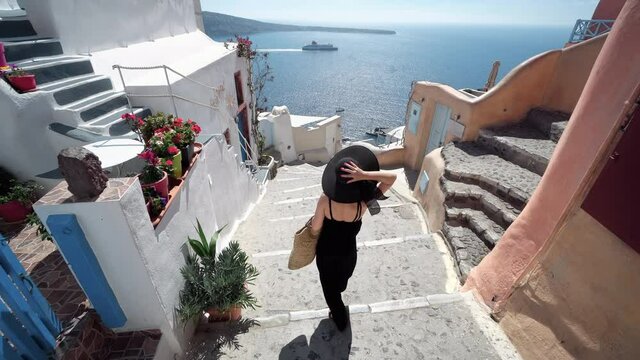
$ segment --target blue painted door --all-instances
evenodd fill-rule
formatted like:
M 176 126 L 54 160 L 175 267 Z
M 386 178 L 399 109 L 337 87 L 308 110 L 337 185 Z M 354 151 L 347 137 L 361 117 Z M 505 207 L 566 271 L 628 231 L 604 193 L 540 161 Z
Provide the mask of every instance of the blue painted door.
M 56 338 L 61 331 L 61 325 L 48 303 L 26 272 L 4 238 L 0 234 L 0 334 L 0 359 L 31 359 L 36 360 L 47 359 L 54 353 Z
M 437 102 L 433 118 L 432 120 L 430 133 L 425 155 L 429 153 L 435 149 L 443 145 L 446 133 L 446 126 L 450 117 L 451 113 L 451 109 L 448 107 L 438 103 Z

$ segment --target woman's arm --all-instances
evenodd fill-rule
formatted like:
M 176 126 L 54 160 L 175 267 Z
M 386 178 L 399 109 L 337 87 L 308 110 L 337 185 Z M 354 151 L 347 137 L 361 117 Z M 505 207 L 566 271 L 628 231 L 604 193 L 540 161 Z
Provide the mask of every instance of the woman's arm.
M 383 194 L 390 189 L 397 178 L 397 176 L 395 173 L 388 171 L 365 171 L 359 168 L 356 164 L 351 162 L 346 164 L 341 170 L 348 174 L 341 175 L 345 178 L 351 179 L 347 183 L 366 180 L 371 180 L 375 181 L 379 183 L 378 188 Z
M 323 193 L 318 200 L 315 212 L 311 222 L 311 230 L 313 235 L 318 236 L 322 228 L 324 218 L 325 210 L 328 205 L 328 197 Z

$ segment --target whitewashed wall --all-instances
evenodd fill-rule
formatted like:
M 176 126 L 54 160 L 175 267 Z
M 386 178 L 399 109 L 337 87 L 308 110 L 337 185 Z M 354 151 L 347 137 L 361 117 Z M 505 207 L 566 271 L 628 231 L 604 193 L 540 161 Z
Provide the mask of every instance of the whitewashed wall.
M 20 9 L 20 7 L 17 1 L 18 0 L 0 0 L 0 10 L 15 10 Z
M 260 196 L 262 188 L 249 177 L 245 167 L 239 164 L 222 139 L 216 138 L 205 146 L 198 161 L 192 169 L 183 187 L 174 200 L 159 225 L 154 230 L 147 215 L 141 189 L 136 181 L 124 194 L 119 201 L 37 206 L 36 211 L 43 221 L 51 214 L 75 213 L 111 287 L 127 317 L 126 325 L 119 330 L 129 330 L 159 328 L 163 333 L 163 343 L 177 355 L 184 350 L 189 334 L 175 317 L 174 312 L 178 302 L 178 295 L 184 284 L 180 271 L 187 249 L 186 243 L 188 236 L 196 237 L 194 226 L 198 218 L 208 235 L 224 225 L 228 225 L 218 245 L 218 251 L 227 246 L 239 222 L 246 216 Z
M 196 11 L 193 0 L 21 0 L 28 16 L 39 35 L 61 39 L 66 54 L 83 54 L 116 47 L 124 47 L 137 43 L 195 31 L 197 27 Z
M 281 153 L 283 162 L 287 163 L 298 160 L 327 162 L 341 147 L 341 117 L 336 115 L 318 122 L 317 120 L 323 118 L 303 117 L 289 114 L 285 105 L 280 107 L 274 107 L 272 112 L 260 114 L 259 122 L 260 130 L 269 135 L 269 142 L 265 145 L 271 145 Z M 315 125 L 306 125 L 305 123 L 312 120 L 316 120 Z

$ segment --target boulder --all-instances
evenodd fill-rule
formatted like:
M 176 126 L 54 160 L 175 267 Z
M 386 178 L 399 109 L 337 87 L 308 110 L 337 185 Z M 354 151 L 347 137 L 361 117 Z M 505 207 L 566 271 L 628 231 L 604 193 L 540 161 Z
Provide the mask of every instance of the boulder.
M 88 150 L 82 147 L 72 147 L 63 150 L 59 153 L 58 158 L 59 168 L 68 185 L 68 190 L 75 196 L 77 200 L 87 200 L 99 196 L 107 186 L 108 178 L 101 166 L 101 162 L 95 154 Z

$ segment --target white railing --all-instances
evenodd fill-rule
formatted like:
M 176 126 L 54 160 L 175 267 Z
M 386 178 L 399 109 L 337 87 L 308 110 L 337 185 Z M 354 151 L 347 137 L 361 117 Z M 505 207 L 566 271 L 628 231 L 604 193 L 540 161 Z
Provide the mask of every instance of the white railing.
M 163 97 L 167 97 L 171 99 L 173 109 L 176 117 L 179 117 L 179 115 L 175 100 L 177 99 L 214 110 L 219 110 L 218 107 L 196 101 L 173 93 L 171 82 L 169 78 L 169 71 L 180 77 L 202 87 L 215 92 L 219 91 L 219 88 L 207 85 L 182 74 L 166 65 L 162 65 L 142 67 L 133 67 L 129 66 L 113 65 L 112 68 L 117 69 L 127 97 L 129 109 L 131 113 L 133 110 L 129 96 L 154 98 Z M 161 69 L 164 71 L 168 92 L 167 94 L 130 94 L 127 89 L 122 70 L 132 70 L 136 71 L 147 70 L 156 70 Z M 247 158 L 244 162 L 254 174 L 257 170 L 257 163 L 253 158 L 252 154 L 247 147 L 248 141 L 236 123 L 236 128 L 241 138 L 240 145 Z M 235 123 L 235 119 L 232 119 L 233 123 Z
M 577 43 L 582 41 L 587 40 L 610 31 L 614 23 L 614 20 L 584 20 L 581 19 L 577 20 L 569 40 L 569 43 Z

